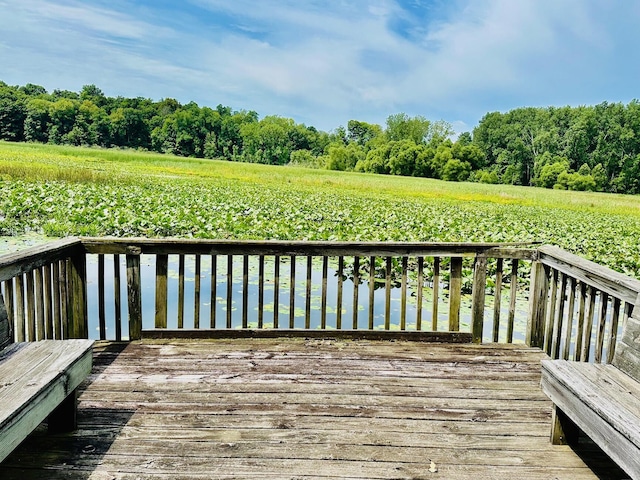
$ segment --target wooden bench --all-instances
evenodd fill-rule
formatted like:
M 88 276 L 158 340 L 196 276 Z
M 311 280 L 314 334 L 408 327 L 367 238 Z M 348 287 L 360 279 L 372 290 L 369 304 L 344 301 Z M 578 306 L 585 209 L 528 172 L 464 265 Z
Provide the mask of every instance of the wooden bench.
M 611 365 L 593 364 L 560 360 L 543 360 L 542 365 L 542 389 L 550 397 L 554 404 L 552 422 L 551 441 L 555 444 L 570 444 L 576 441 L 580 431 L 584 432 L 634 480 L 640 479 L 640 302 L 636 301 L 632 316 L 627 321 L 621 338 L 617 342 L 615 355 Z
M 92 340 L 49 340 L 25 343 L 13 343 L 7 314 L 1 294 L 0 296 L 0 462 L 4 460 L 34 429 L 48 417 L 48 427 L 51 432 L 69 431 L 75 429 L 77 408 L 76 389 L 91 371 L 92 361 Z

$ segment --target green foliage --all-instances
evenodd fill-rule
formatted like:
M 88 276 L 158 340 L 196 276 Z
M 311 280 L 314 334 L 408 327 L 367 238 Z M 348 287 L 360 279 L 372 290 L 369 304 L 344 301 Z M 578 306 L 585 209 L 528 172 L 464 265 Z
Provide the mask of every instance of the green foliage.
M 607 184 L 607 178 L 606 173 L 601 163 L 596 164 L 591 171 L 591 175 L 593 176 L 595 184 L 595 189 L 598 191 L 603 191 Z
M 376 138 L 381 136 L 383 132 L 380 126 L 376 124 L 370 124 L 365 122 L 354 120 L 350 120 L 348 123 L 348 132 L 347 136 L 349 141 L 354 142 L 363 147 Z
M 480 176 L 479 174 L 477 177 L 477 181 L 481 183 L 490 184 L 497 184 L 501 181 L 500 180 L 496 172 L 494 171 L 479 171 Z
M 464 162 L 458 159 L 449 159 L 443 168 L 442 177 L 443 180 L 454 181 L 463 181 L 468 179 L 471 172 L 471 166 L 468 162 Z
M 24 102 L 24 95 L 14 89 L 3 84 L 0 84 L 0 140 L 20 141 L 24 140 L 23 126 L 26 116 L 26 108 Z
M 554 186 L 555 184 L 560 183 L 559 178 L 561 174 L 564 179 L 567 173 L 568 166 L 568 162 L 560 160 L 554 163 L 543 166 L 536 184 L 541 187 L 550 188 Z
M 365 159 L 365 154 L 362 148 L 357 143 L 350 143 L 349 145 L 345 145 L 339 142 L 336 142 L 331 144 L 327 147 L 326 168 L 331 170 L 346 171 L 351 171 L 355 169 L 357 163 Z
M 564 171 L 559 174 L 556 182 L 553 187 L 555 189 L 582 191 L 596 191 L 596 184 L 594 179 L 591 174 L 583 175 L 578 172 L 570 173 Z
M 552 188 L 640 194 L 640 102 L 635 100 L 626 105 L 606 102 L 594 106 L 534 108 L 518 108 L 505 113 L 496 112 L 486 113 L 472 133 L 464 132 L 453 142 L 454 132 L 448 123 L 400 113 L 388 116 L 385 127 L 353 119 L 329 133 L 297 123 L 292 119 L 274 116 L 259 117 L 255 111 L 234 111 L 231 107 L 219 105 L 214 109 L 191 102 L 185 105 L 171 98 L 154 101 L 144 98 L 107 97 L 96 85 L 86 85 L 78 92 L 58 90 L 48 93 L 44 87 L 30 84 L 15 88 L 0 81 L 0 140 L 142 149 L 188 157 L 212 158 L 277 165 L 287 164 L 293 159 L 317 166 L 322 165 L 332 169 L 456 180 L 468 179 L 478 182 L 498 182 L 515 185 L 532 185 Z M 291 156 L 298 151 L 311 152 L 313 160 L 305 153 Z
M 290 158 L 289 165 L 294 166 L 298 166 L 312 168 L 323 168 L 327 165 L 324 164 L 324 157 L 319 157 L 315 156 L 308 150 L 296 150 L 291 153 Z
M 466 183 L 462 184 L 407 177 L 360 175 L 291 167 L 286 169 L 256 164 L 243 164 L 123 151 L 0 143 L 0 233 L 14 235 L 29 231 L 57 235 L 178 236 L 183 237 L 336 240 L 471 241 L 540 241 L 557 245 L 628 274 L 640 277 L 640 256 L 637 249 L 637 239 L 640 235 L 640 207 L 637 197 L 534 189 Z
M 410 176 L 415 172 L 416 164 L 416 160 L 422 146 L 417 144 L 410 140 L 406 140 L 398 142 L 391 142 L 390 146 L 389 157 L 387 161 L 387 165 L 390 173 L 394 175 L 399 175 Z
M 637 158 L 640 153 L 640 103 L 635 100 L 626 105 L 604 103 L 592 106 L 553 108 L 519 108 L 506 113 L 493 112 L 484 116 L 474 131 L 473 141 L 486 155 L 486 165 L 496 165 L 503 171 L 509 168 L 509 175 L 505 175 L 503 182 L 563 188 L 590 189 L 615 192 L 640 193 L 640 162 Z M 567 163 L 567 177 L 563 175 L 560 182 L 553 183 L 546 177 L 541 180 L 540 175 L 546 165 L 557 163 L 553 158 L 564 158 Z M 573 172 L 579 173 L 581 177 L 568 178 Z

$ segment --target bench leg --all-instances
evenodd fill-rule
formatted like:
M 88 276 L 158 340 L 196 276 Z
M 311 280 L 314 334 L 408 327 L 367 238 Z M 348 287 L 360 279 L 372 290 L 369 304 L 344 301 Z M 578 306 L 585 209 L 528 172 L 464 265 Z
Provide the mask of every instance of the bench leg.
M 551 443 L 555 445 L 559 445 L 574 444 L 578 442 L 579 429 L 573 421 L 566 416 L 567 415 L 554 404 L 552 415 Z
M 77 428 L 77 391 L 75 390 L 48 416 L 48 429 L 50 433 L 61 433 L 73 431 Z

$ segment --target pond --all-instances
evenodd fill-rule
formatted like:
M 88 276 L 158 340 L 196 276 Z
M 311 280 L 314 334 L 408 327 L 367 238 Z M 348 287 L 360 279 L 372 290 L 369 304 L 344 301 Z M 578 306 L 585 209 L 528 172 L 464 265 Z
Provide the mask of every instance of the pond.
M 227 256 L 221 256 L 217 259 L 215 297 L 211 296 L 211 256 L 201 256 L 201 264 L 199 310 L 199 328 L 209 328 L 213 312 L 216 328 L 226 328 L 227 310 Z M 310 302 L 307 306 L 307 262 L 296 262 L 293 308 L 294 328 L 304 328 L 308 308 L 310 316 L 310 329 L 320 328 L 322 319 L 322 261 L 317 257 L 313 263 L 310 288 Z M 141 255 L 142 311 L 143 329 L 155 328 L 155 282 L 156 276 L 155 255 Z M 98 336 L 98 255 L 87 255 L 87 281 L 89 324 L 92 338 Z M 196 273 L 195 257 L 187 255 L 185 259 L 183 328 L 193 328 L 195 319 Z M 290 262 L 289 257 L 280 257 L 281 276 L 279 284 L 277 318 L 279 328 L 289 328 L 291 316 L 291 286 L 289 282 Z M 178 328 L 178 298 L 179 278 L 178 255 L 169 255 L 167 287 L 167 305 L 168 328 Z M 242 328 L 243 280 L 243 256 L 234 256 L 232 274 L 231 328 Z M 249 329 L 258 327 L 258 292 L 259 278 L 258 257 L 249 256 L 249 266 L 247 312 Z M 264 328 L 273 328 L 275 317 L 274 257 L 265 257 L 264 308 Z M 338 316 L 337 303 L 338 294 L 336 265 L 330 261 L 328 271 L 326 314 L 327 329 L 337 329 Z M 113 263 L 108 257 L 105 263 L 105 314 L 108 338 L 114 337 L 114 318 Z M 341 329 L 354 328 L 354 283 L 352 278 L 345 278 L 342 286 Z M 528 310 L 528 301 L 523 291 L 517 295 L 514 328 L 514 342 L 524 342 Z M 369 324 L 369 283 L 360 283 L 355 317 L 357 329 L 367 329 Z M 415 330 L 418 306 L 415 279 L 409 276 L 406 310 L 406 330 Z M 376 288 L 374 292 L 374 329 L 385 329 L 386 288 Z M 401 287 L 393 287 L 390 292 L 390 330 L 400 330 L 401 309 Z M 437 326 L 439 331 L 448 330 L 448 293 L 446 284 L 441 283 L 439 289 Z M 422 330 L 431 330 L 433 305 L 432 285 L 425 281 L 423 289 Z M 487 341 L 491 339 L 493 326 L 494 296 L 488 289 L 485 304 L 485 323 L 483 335 Z M 463 295 L 460 316 L 460 331 L 470 331 L 471 309 L 471 295 Z M 501 321 L 500 340 L 505 341 L 510 290 L 503 287 L 501 302 Z M 120 295 L 123 300 L 123 318 L 126 318 L 126 285 L 122 280 Z M 125 279 L 125 257 L 120 255 L 120 277 Z M 128 332 L 128 327 L 123 323 L 122 332 Z M 369 280 L 367 274 L 361 281 Z

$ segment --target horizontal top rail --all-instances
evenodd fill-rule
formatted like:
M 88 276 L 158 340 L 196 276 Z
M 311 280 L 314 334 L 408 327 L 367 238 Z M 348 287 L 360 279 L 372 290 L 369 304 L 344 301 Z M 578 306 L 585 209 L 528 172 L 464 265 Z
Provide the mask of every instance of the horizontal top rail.
M 595 287 L 608 294 L 632 305 L 636 302 L 640 289 L 640 280 L 638 280 L 568 252 L 558 247 L 545 245 L 538 248 L 538 258 L 540 262 L 582 282 Z
M 31 271 L 38 268 L 49 264 L 55 261 L 67 258 L 73 253 L 82 248 L 82 242 L 80 238 L 71 237 L 71 238 L 64 239 L 32 247 L 16 252 L 7 254 L 0 256 L 0 282 L 8 280 L 14 277 Z
M 274 255 L 339 256 L 343 255 L 376 256 L 468 256 L 482 255 L 497 258 L 509 258 L 532 259 L 537 254 L 534 249 L 527 250 L 522 247 L 536 246 L 535 242 L 489 243 L 393 242 L 345 242 L 323 241 L 235 240 L 170 239 L 122 238 L 92 238 L 84 237 L 80 239 L 87 252 L 93 254 L 182 254 L 211 255 L 215 254 L 226 255 Z

